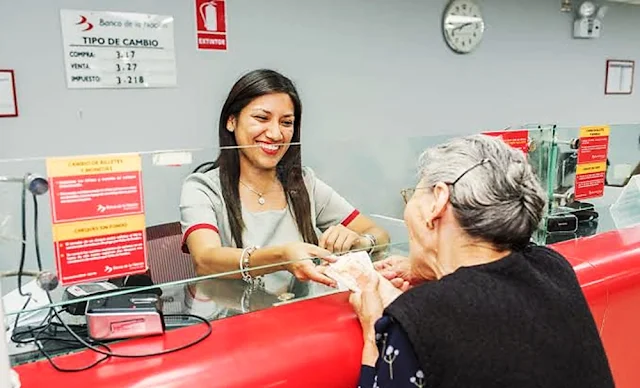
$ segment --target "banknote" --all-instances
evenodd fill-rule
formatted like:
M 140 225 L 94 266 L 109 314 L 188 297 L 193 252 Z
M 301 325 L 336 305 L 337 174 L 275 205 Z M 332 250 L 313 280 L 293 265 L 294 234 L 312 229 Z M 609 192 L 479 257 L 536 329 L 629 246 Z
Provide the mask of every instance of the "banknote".
M 374 274 L 375 272 L 369 253 L 362 251 L 357 252 L 351 252 L 340 256 L 336 256 L 337 262 L 329 264 L 329 265 L 325 272 L 327 276 L 335 280 L 338 284 L 339 289 L 345 290 L 349 290 L 353 292 L 358 292 L 359 290 L 356 280 L 359 275 L 369 273 Z

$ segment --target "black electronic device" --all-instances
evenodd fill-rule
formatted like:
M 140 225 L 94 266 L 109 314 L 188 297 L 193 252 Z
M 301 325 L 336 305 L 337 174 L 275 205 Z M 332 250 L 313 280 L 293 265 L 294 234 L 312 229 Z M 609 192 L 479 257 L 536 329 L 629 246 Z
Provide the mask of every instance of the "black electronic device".
M 563 241 L 594 235 L 598 228 L 599 214 L 591 203 L 575 201 L 565 207 L 556 209 L 556 214 L 551 215 L 547 220 L 547 234 L 546 243 L 551 244 Z
M 66 288 L 62 298 L 63 301 L 72 301 L 78 299 L 84 298 L 116 291 L 118 288 L 115 284 L 108 282 L 97 282 L 95 283 L 89 283 L 73 285 Z M 76 315 L 84 315 L 86 310 L 87 302 L 86 300 L 80 302 L 67 304 L 66 309 L 69 314 Z
M 63 294 L 63 300 L 66 301 L 108 293 L 117 290 L 121 290 L 152 286 L 154 285 L 150 277 L 145 273 L 140 275 L 132 275 L 121 278 L 108 281 L 91 283 L 79 284 L 68 287 Z M 85 300 L 81 302 L 68 304 L 66 308 L 69 313 L 73 315 L 84 315 L 87 304 Z M 143 292 L 152 293 L 159 297 L 162 295 L 162 291 L 158 286 Z
M 549 216 L 547 220 L 547 233 L 575 233 L 578 227 L 578 220 L 576 216 L 572 214 L 555 214 Z

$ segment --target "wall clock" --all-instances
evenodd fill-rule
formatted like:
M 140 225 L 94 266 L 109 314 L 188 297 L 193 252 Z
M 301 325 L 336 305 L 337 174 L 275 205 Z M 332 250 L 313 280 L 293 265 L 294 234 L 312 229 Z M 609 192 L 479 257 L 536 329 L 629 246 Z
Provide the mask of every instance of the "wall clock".
M 475 50 L 482 40 L 485 29 L 485 24 L 479 5 L 473 0 L 451 0 L 444 11 L 442 26 L 444 37 L 447 44 L 454 52 L 461 54 L 467 54 Z

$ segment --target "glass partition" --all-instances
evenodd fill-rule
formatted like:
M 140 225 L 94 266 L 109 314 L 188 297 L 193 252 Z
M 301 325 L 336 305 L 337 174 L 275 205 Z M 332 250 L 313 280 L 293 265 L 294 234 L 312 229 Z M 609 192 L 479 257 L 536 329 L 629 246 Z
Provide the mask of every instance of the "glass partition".
M 127 294 L 152 294 L 158 296 L 168 329 L 195 324 L 199 321 L 170 314 L 190 314 L 213 320 L 342 291 L 316 282 L 298 280 L 283 268 L 299 262 L 318 261 L 299 252 L 296 258 L 278 256 L 250 268 L 264 271 L 263 283 L 250 285 L 243 280 L 238 261 L 219 271 L 197 271 L 189 254 L 182 251 L 181 198 L 186 179 L 196 168 L 204 172 L 221 152 L 238 152 L 234 149 L 203 148 L 199 149 L 143 152 L 136 154 L 120 154 L 4 160 L 0 160 L 0 175 L 6 178 L 0 186 L 0 262 L 0 271 L 5 275 L 23 274 L 19 288 L 17 275 L 2 277 L 3 301 L 7 324 L 14 335 L 10 345 L 13 364 L 43 357 L 34 344 L 21 344 L 33 337 L 33 327 L 42 329 L 51 318 L 52 308 L 67 323 L 86 335 L 85 309 L 110 297 Z M 392 148 L 386 148 L 382 141 L 364 145 L 356 140 L 306 147 L 303 160 L 303 182 L 311 200 L 310 206 L 317 237 L 330 226 L 346 223 L 356 209 L 392 236 L 391 243 L 380 242 L 370 254 L 373 261 L 390 254 L 407 254 L 406 233 L 403 233 L 401 189 L 415 184 L 415 163 L 397 159 Z M 243 237 L 246 246 L 270 248 L 300 240 L 294 219 L 282 218 L 288 210 L 270 207 L 268 189 L 251 197 L 254 203 L 242 203 L 242 213 L 247 227 Z M 112 275 L 119 265 L 111 263 L 116 256 L 130 254 L 138 248 L 137 231 L 143 236 L 148 268 Z M 396 181 L 396 171 L 376 168 L 376 151 L 384 148 L 389 162 L 406 169 L 405 178 Z M 296 232 L 293 236 L 272 236 L 270 218 L 280 222 L 289 222 Z M 87 280 L 77 281 L 73 276 L 65 278 L 64 272 L 75 271 L 70 264 L 91 263 Z M 50 192 L 43 195 L 32 195 L 28 188 L 40 177 L 48 178 Z M 56 341 L 48 341 L 48 354 L 61 354 L 75 349 Z M 229 220 L 217 220 L 221 238 L 229 238 Z M 121 204 L 110 199 L 127 195 L 124 214 L 116 212 Z M 294 165 L 282 172 L 285 178 L 296 173 Z M 112 237 L 126 223 L 125 237 Z M 137 209 L 135 195 L 138 191 L 144 197 Z M 300 144 L 290 144 L 290 150 L 300 153 Z M 66 283 L 56 287 L 52 274 Z M 142 186 L 136 190 L 138 171 Z M 348 154 L 338 155 L 335 150 L 344 150 Z M 137 221 L 140 214 L 145 218 L 143 224 Z M 92 295 L 90 286 L 101 292 Z M 332 149 L 331 158 L 327 159 L 327 149 Z M 198 225 L 203 219 L 188 221 Z M 23 239 L 23 219 L 26 233 Z M 355 246 L 350 251 L 363 250 Z M 23 245 L 25 254 L 21 265 Z
M 218 269 L 196 270 L 191 256 L 183 251 L 182 231 L 209 221 L 205 213 L 192 212 L 186 226 L 181 227 L 181 197 L 186 178 L 195 170 L 206 171 L 220 152 L 239 152 L 234 149 L 204 148 L 200 149 L 143 152 L 136 154 L 87 156 L 63 160 L 66 165 L 81 168 L 91 176 L 105 159 L 118 174 L 101 187 L 85 186 L 67 169 L 55 169 L 61 159 L 38 158 L 19 160 L 0 160 L 0 176 L 22 178 L 28 173 L 33 174 L 28 183 L 37 184 L 36 176 L 48 177 L 54 203 L 59 205 L 61 189 L 72 190 L 63 195 L 70 200 L 72 213 L 86 211 L 89 202 L 94 219 L 65 222 L 61 207 L 52 207 L 49 194 L 36 196 L 37 213 L 33 195 L 26 189 L 24 198 L 26 235 L 21 296 L 15 276 L 2 278 L 3 301 L 9 327 L 22 339 L 29 336 L 29 328 L 40 325 L 50 317 L 50 308 L 56 308 L 64 320 L 86 331 L 83 302 L 122 294 L 147 293 L 158 295 L 164 314 L 192 314 L 211 320 L 219 319 L 342 291 L 315 282 L 301 281 L 282 268 L 297 262 L 318 261 L 313 257 L 276 257 L 251 268 L 266 272 L 264 284 L 250 285 L 243 279 L 239 263 L 234 262 Z M 407 255 L 408 239 L 403 219 L 404 205 L 402 190 L 414 187 L 417 182 L 417 161 L 421 151 L 451 139 L 453 134 L 405 138 L 326 139 L 310 144 L 291 144 L 290 149 L 302 153 L 303 175 L 322 180 L 306 182 L 316 235 L 320 237 L 324 229 L 342 223 L 352 216 L 351 205 L 389 235 L 391 242 L 381 244 L 370 254 L 373 261 L 395 254 Z M 638 149 L 629 149 L 633 135 L 637 146 L 640 126 L 611 126 L 609 143 L 610 163 L 618 166 L 615 174 L 608 174 L 603 197 L 576 202 L 571 194 L 576 175 L 579 128 L 560 128 L 550 125 L 527 128 L 527 157 L 551 199 L 547 216 L 535 238 L 538 243 L 551 243 L 613 229 L 616 225 L 610 211 L 626 184 L 638 182 L 623 176 L 627 165 L 636 166 L 640 161 Z M 130 255 L 139 245 L 134 236 L 137 231 L 144 237 L 148 269 L 114 276 L 102 265 L 93 265 L 93 280 L 81 282 L 108 281 L 112 286 L 100 294 L 72 296 L 68 284 L 55 286 L 50 274 L 63 278 L 59 270 L 66 253 L 59 244 L 74 241 L 67 235 L 85 237 L 84 245 L 71 245 L 71 249 L 79 249 L 82 254 L 74 256 L 75 263 L 109 260 L 118 255 Z M 239 192 L 252 202 L 242 202 L 242 213 L 248 232 L 242 235 L 245 244 L 270 248 L 300 240 L 300 236 L 271 236 L 273 222 L 295 222 L 282 218 L 285 210 L 271 206 L 268 188 L 239 188 Z M 23 245 L 22 228 L 23 186 L 0 183 L 0 272 L 15 274 L 20 268 Z M 130 205 L 132 212 L 123 216 L 117 214 L 118 203 L 109 202 L 110 196 L 135 194 L 135 171 L 141 172 L 144 224 L 137 223 L 136 206 Z M 114 228 L 129 223 L 133 227 L 125 230 L 125 239 L 107 240 L 109 255 L 92 254 L 91 244 L 104 244 L 105 240 L 86 240 L 92 231 L 101 236 L 115 234 L 100 231 L 112 227 L 105 220 L 114 220 Z M 9 343 L 14 364 L 40 358 L 39 350 L 33 346 Z M 232 242 L 228 219 L 215 219 L 220 238 Z M 166 317 L 167 329 L 198 323 L 187 317 Z M 52 355 L 75 350 L 53 342 L 49 345 Z M 558 227 L 568 217 L 576 217 L 575 229 Z M 346 201 L 328 206 L 328 199 L 334 192 Z M 286 177 L 296 173 L 294 165 L 279 173 Z M 201 198 L 202 186 L 194 189 L 196 205 Z M 211 176 L 205 173 L 204 184 L 211 184 Z M 121 184 L 128 178 L 134 184 Z M 205 200 L 216 201 L 210 194 Z M 355 246 L 350 251 L 363 250 Z
M 198 277 L 188 254 L 182 252 L 182 232 L 179 224 L 181 191 L 186 178 L 197 168 L 201 170 L 220 153 L 218 149 L 188 150 L 146 152 L 140 154 L 146 243 L 149 274 L 155 285 L 140 289 L 141 284 L 134 284 L 136 291 L 150 289 L 160 284 L 176 285 Z M 55 234 L 52 230 L 52 214 L 51 199 L 49 195 L 34 196 L 39 210 L 35 215 L 32 195 L 27 191 L 25 219 L 27 230 L 25 270 L 36 270 L 38 259 L 35 249 L 34 217 L 37 217 L 39 256 L 45 270 L 55 273 L 63 254 L 55 249 Z M 367 214 L 381 207 L 381 201 L 388 198 L 372 196 L 364 180 L 370 178 L 355 179 L 370 167 L 350 162 L 334 162 L 333 166 L 340 165 L 340 170 L 311 167 L 310 171 L 362 213 Z M 21 200 L 22 186 L 1 185 L 2 244 L 0 250 L 7 259 L 1 262 L 3 272 L 19 270 L 21 244 Z M 5 176 L 21 177 L 28 173 L 43 177 L 47 177 L 47 158 L 40 159 L 0 161 L 0 169 Z M 72 301 L 66 301 L 62 286 L 50 292 L 55 306 L 64 306 Z M 203 278 L 238 277 L 240 269 L 235 267 L 221 272 L 207 274 Z M 384 185 L 388 178 L 383 171 L 371 170 L 370 177 L 376 179 L 375 185 Z M 17 287 L 17 281 L 14 277 L 2 280 L 4 295 Z M 44 306 L 36 305 L 25 308 L 9 305 L 6 314 L 11 315 L 20 311 L 27 312 Z M 83 160 L 90 158 L 115 159 L 132 155 L 114 155 L 80 157 L 69 160 Z M 394 201 L 389 199 L 388 203 L 401 209 L 402 200 L 398 189 Z M 260 266 L 264 268 L 280 266 L 291 261 L 282 260 Z M 324 222 L 331 221 L 332 216 L 338 224 L 343 218 L 339 210 Z M 391 244 L 402 244 L 404 236 L 397 232 Z M 262 206 L 257 202 L 253 210 L 242 209 L 249 213 L 260 213 Z M 107 271 L 104 276 L 95 276 L 95 280 L 114 280 Z M 354 143 L 345 142 L 344 149 L 357 149 Z M 74 227 L 86 226 L 87 221 L 71 222 Z M 103 218 L 109 220 L 113 217 L 97 217 L 89 222 L 100 223 Z M 54 177 L 50 181 L 51 188 L 56 190 Z M 126 276 L 117 276 L 123 286 Z M 117 293 L 131 292 L 131 289 L 120 289 Z M 252 230 L 253 235 L 269 231 Z M 391 247 L 386 246 L 376 251 L 383 252 Z M 85 191 L 100 190 L 89 186 Z M 82 206 L 84 202 L 76 202 L 73 206 Z M 102 197 L 108 202 L 107 194 L 101 193 Z M 262 224 L 256 223 L 255 228 L 262 228 Z M 306 152 L 313 157 L 313 150 Z M 176 162 L 181 158 L 188 162 Z M 282 244 L 289 242 L 280 238 Z M 290 146 L 299 149 L 299 144 Z M 326 213 L 332 209 L 323 209 Z M 259 240 L 255 245 L 262 245 Z
M 633 193 L 629 188 L 633 176 L 640 172 L 640 125 L 634 124 L 603 126 L 586 126 L 578 128 L 561 127 L 556 129 L 556 155 L 550 166 L 555 172 L 556 177 L 553 181 L 553 192 L 550 203 L 546 231 L 545 243 L 553 243 L 587 236 L 636 225 L 631 219 L 619 221 L 629 213 L 631 208 L 640 209 L 639 197 L 630 197 L 622 193 Z

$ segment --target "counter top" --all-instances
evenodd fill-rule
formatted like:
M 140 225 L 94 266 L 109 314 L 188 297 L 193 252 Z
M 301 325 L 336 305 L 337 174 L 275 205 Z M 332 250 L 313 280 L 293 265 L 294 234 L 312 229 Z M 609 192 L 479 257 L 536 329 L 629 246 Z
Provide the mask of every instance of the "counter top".
M 227 314 L 226 318 L 212 322 L 213 334 L 198 345 L 175 353 L 141 359 L 113 358 L 87 371 L 71 374 L 56 372 L 45 360 L 15 367 L 20 374 L 24 387 L 36 387 L 44 385 L 74 387 L 193 387 L 206 385 L 232 388 L 254 386 L 285 387 L 355 387 L 358 377 L 362 345 L 360 325 L 348 301 L 348 293 L 337 293 L 270 308 L 279 298 L 275 295 L 259 295 L 252 300 L 249 314 L 242 314 L 242 299 L 234 289 L 240 285 L 232 281 L 205 283 L 184 300 L 192 300 L 191 311 Z M 640 299 L 640 227 L 609 232 L 575 241 L 568 241 L 554 245 L 573 265 L 598 325 L 618 386 L 623 388 L 637 386 L 640 374 L 634 363 L 640 355 L 640 335 L 637 331 L 640 315 L 632 308 Z M 120 353 L 161 351 L 189 342 L 201 335 L 205 327 L 200 324 L 169 331 L 162 336 L 125 341 L 112 345 L 113 351 Z M 88 350 L 60 357 L 55 361 L 67 367 L 91 364 L 98 356 Z M 227 298 L 216 298 L 216 302 L 208 301 L 206 295 L 220 295 L 229 293 Z M 200 306 L 193 303 L 194 294 Z

